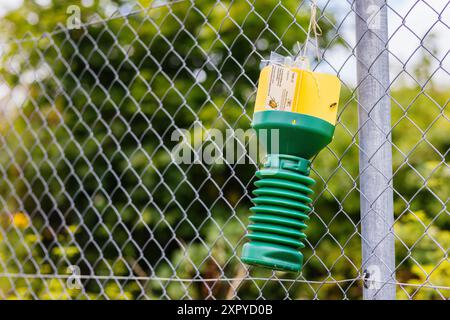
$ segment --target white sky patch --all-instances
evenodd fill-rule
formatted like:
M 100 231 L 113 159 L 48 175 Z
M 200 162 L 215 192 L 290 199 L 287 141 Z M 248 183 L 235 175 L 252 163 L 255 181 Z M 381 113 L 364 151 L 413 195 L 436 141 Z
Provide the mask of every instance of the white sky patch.
M 388 11 L 388 22 L 390 62 L 390 80 L 396 85 L 409 85 L 414 84 L 414 71 L 423 61 L 424 54 L 431 60 L 430 72 L 435 83 L 443 87 L 450 87 L 450 28 L 450 6 L 447 1 L 439 0 L 416 1 L 402 0 L 390 0 Z M 320 62 L 317 71 L 337 73 L 346 86 L 356 86 L 356 58 L 353 50 L 356 41 L 355 28 L 355 18 L 353 13 L 349 15 L 350 4 L 346 2 L 335 2 L 331 1 L 326 9 L 326 12 L 335 12 L 337 20 L 337 25 L 340 25 L 339 34 L 348 45 L 336 47 L 325 52 L 325 61 Z M 317 1 L 321 8 L 328 0 Z M 434 36 L 434 41 L 428 41 Z
M 449 2 L 440 0 L 416 1 L 392 1 L 391 5 L 393 10 L 389 10 L 389 34 L 391 38 L 389 42 L 389 49 L 392 54 L 390 58 L 391 80 L 400 73 L 402 73 L 399 85 L 403 80 L 410 84 L 415 81 L 410 77 L 414 77 L 413 70 L 423 62 L 424 54 L 430 59 L 431 64 L 430 71 L 435 82 L 446 86 L 450 85 L 450 58 L 448 54 L 450 50 L 450 6 L 446 6 Z
M 15 1 L 7 0 L 0 0 L 0 17 L 4 16 L 8 11 L 14 10 L 18 8 L 23 5 L 23 0 L 13 0 Z

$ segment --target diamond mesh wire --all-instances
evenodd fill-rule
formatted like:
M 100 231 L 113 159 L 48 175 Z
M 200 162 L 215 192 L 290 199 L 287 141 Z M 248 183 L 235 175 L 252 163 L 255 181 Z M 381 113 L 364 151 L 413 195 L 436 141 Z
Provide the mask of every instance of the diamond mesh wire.
M 201 161 L 180 165 L 171 158 L 173 132 L 215 129 L 246 129 L 250 127 L 260 63 L 272 51 L 291 55 L 306 38 L 310 5 L 304 1 L 157 1 L 147 5 L 98 2 L 80 7 L 82 24 L 70 29 L 65 20 L 45 32 L 36 27 L 19 36 L 19 22 L 8 16 L 17 33 L 1 44 L 0 99 L 1 103 L 0 202 L 0 299 L 18 298 L 51 299 L 361 299 L 364 273 L 361 269 L 361 229 L 358 161 L 359 157 L 356 68 L 354 2 L 319 1 L 320 61 L 313 61 L 312 69 L 337 74 L 343 85 L 334 141 L 313 160 L 313 176 L 317 182 L 306 244 L 304 268 L 300 275 L 249 268 L 238 260 L 248 218 L 256 164 L 244 153 L 241 158 L 247 163 L 207 164 Z M 448 164 L 448 47 L 439 48 L 434 37 L 440 33 L 449 34 L 449 5 L 440 6 L 431 1 L 415 1 L 402 10 L 393 3 L 388 3 L 389 31 L 390 86 L 387 91 L 392 108 L 392 145 L 396 256 L 397 297 L 404 299 L 444 299 L 449 297 L 450 275 L 449 261 Z M 417 12 L 426 12 L 432 17 L 423 32 L 415 28 Z M 211 145 L 211 139 L 191 141 L 193 150 Z M 395 49 L 395 42 L 407 38 L 411 48 Z M 38 10 L 66 13 L 66 6 L 34 9 Z

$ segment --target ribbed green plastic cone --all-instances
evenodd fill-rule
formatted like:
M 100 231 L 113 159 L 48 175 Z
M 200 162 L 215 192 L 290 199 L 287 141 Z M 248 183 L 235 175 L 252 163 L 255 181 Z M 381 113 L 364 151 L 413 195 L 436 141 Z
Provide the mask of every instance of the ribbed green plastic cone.
M 308 218 L 311 200 L 310 196 L 313 192 L 310 187 L 315 183 L 313 179 L 309 177 L 310 169 L 310 158 L 316 154 L 331 141 L 334 131 L 333 125 L 321 119 L 307 115 L 290 112 L 270 111 L 263 111 L 254 113 L 253 125 L 259 136 L 261 129 L 269 130 L 266 141 L 272 141 L 270 131 L 275 128 L 279 137 L 279 147 L 275 148 L 267 142 L 266 149 L 268 153 L 266 161 L 262 169 L 255 174 L 260 179 L 254 183 L 257 188 L 253 192 L 255 196 L 252 201 L 256 205 L 250 209 L 254 213 L 250 217 L 249 232 L 247 236 L 250 241 L 243 246 L 241 260 L 248 264 L 261 266 L 277 270 L 292 271 L 297 272 L 301 270 L 303 262 L 303 255 L 299 250 L 305 247 L 303 241 L 306 237 L 304 232 Z M 275 149 L 278 153 L 274 154 Z
M 250 232 L 247 236 L 251 241 L 243 246 L 242 259 L 245 263 L 259 265 L 279 270 L 300 271 L 302 266 L 303 256 L 298 250 L 305 247 L 302 241 L 306 236 L 302 231 L 307 227 L 305 221 L 309 219 L 307 214 L 310 210 L 309 204 L 313 200 L 308 196 L 314 192 L 308 187 L 315 183 L 313 179 L 309 177 L 309 161 L 296 156 L 284 155 L 269 155 L 263 168 L 255 174 L 260 180 L 255 182 L 257 189 L 253 192 L 256 197 L 252 200 L 255 206 L 250 209 L 254 214 L 249 218 L 252 223 L 248 227 Z

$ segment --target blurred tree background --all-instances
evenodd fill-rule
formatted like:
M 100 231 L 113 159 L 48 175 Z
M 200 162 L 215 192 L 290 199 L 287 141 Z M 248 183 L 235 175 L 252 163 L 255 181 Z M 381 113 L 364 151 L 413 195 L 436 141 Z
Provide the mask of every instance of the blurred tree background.
M 178 165 L 172 162 L 170 152 L 177 142 L 171 140 L 172 132 L 180 128 L 192 130 L 194 121 L 200 120 L 205 129 L 249 128 L 261 60 L 274 51 L 284 54 L 294 51 L 297 41 L 304 42 L 310 12 L 298 9 L 297 1 L 262 0 L 250 4 L 245 1 L 224 1 L 221 6 L 212 1 L 184 1 L 140 11 L 123 1 L 85 1 L 79 4 L 83 27 L 67 31 L 67 2 L 25 0 L 21 7 L 3 17 L 0 36 L 7 40 L 1 52 L 0 83 L 10 90 L 11 99 L 2 99 L 0 168 L 3 179 L 0 184 L 0 298 L 153 298 L 234 298 L 234 286 L 240 298 L 362 298 L 361 281 L 322 284 L 303 281 L 331 281 L 357 278 L 360 262 L 357 124 L 356 96 L 352 88 L 344 87 L 341 96 L 339 124 L 332 144 L 315 159 L 313 176 L 317 181 L 314 208 L 308 228 L 308 247 L 302 251 L 307 259 L 300 281 L 226 280 L 246 276 L 245 268 L 238 259 L 246 225 L 255 168 L 253 164 Z M 400 283 L 421 284 L 427 281 L 438 286 L 450 286 L 448 251 L 450 243 L 450 222 L 447 209 L 450 172 L 446 163 L 450 144 L 447 106 L 450 91 L 430 81 L 424 89 L 418 86 L 400 86 L 392 88 L 393 135 L 397 277 Z M 449 297 L 448 291 L 412 286 L 398 286 L 398 296 L 431 299 Z M 67 275 L 70 264 L 79 266 L 83 275 L 94 275 L 98 278 L 82 279 L 84 290 L 68 290 L 64 278 L 54 278 L 54 274 Z M 341 45 L 332 26 L 334 18 L 328 15 L 320 24 L 323 31 L 319 45 L 328 48 Z M 298 275 L 252 268 L 250 274 L 256 278 L 296 279 Z M 424 62 L 417 71 L 417 77 L 428 79 L 431 73 Z M 178 279 L 223 279 L 216 281 L 175 281 Z M 97 19 L 116 10 L 121 14 L 107 19 Z M 16 103 L 20 107 L 8 108 L 8 101 Z M 140 1 L 147 8 L 151 1 Z M 34 277 L 9 275 L 38 275 Z

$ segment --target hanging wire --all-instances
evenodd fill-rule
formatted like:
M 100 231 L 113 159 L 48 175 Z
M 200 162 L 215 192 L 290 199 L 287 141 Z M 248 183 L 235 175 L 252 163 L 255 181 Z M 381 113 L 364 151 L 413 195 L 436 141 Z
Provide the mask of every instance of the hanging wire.
M 299 50 L 295 56 L 294 59 L 295 61 L 299 56 L 301 52 L 301 57 L 306 57 L 307 49 L 311 36 L 311 32 L 315 33 L 314 34 L 315 44 L 315 49 L 318 62 L 320 59 L 320 55 L 318 41 L 318 37 L 322 36 L 322 31 L 318 23 L 317 16 L 317 5 L 316 0 L 311 0 L 310 7 L 311 7 L 310 14 L 310 19 L 309 23 L 305 42 L 303 47 L 303 51 L 299 49 Z

